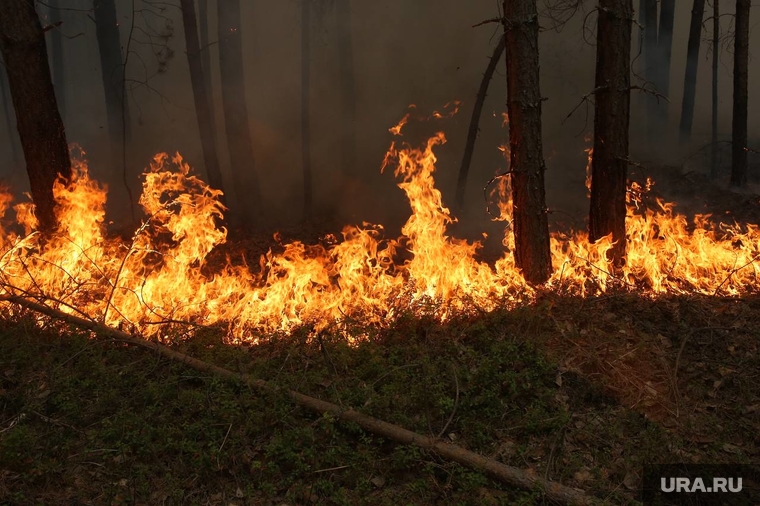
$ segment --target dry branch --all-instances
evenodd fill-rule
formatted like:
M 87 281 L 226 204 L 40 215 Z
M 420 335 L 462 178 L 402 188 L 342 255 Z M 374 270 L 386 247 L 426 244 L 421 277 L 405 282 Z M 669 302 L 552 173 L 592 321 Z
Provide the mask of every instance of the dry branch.
M 240 381 L 260 391 L 270 393 L 277 392 L 284 393 L 296 404 L 318 413 L 328 413 L 343 421 L 355 423 L 370 432 L 402 444 L 416 446 L 433 452 L 441 457 L 482 472 L 503 483 L 528 490 L 542 490 L 548 500 L 570 505 L 600 505 L 604 502 L 580 490 L 559 484 L 520 469 L 499 462 L 458 446 L 430 437 L 419 434 L 350 409 L 344 409 L 337 405 L 292 390 L 280 388 L 264 380 L 253 378 L 248 375 L 231 371 L 186 355 L 159 343 L 115 329 L 99 323 L 62 312 L 49 306 L 16 296 L 5 296 L 0 299 L 81 328 L 90 330 L 113 340 L 143 347 L 200 371 L 214 374 L 235 382 Z

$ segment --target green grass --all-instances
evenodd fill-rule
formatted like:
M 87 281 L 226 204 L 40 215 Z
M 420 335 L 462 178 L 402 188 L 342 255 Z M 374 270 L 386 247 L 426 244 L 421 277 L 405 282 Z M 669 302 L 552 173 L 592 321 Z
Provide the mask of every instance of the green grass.
M 140 348 L 91 339 L 87 334 L 51 324 L 43 328 L 26 318 L 5 318 L 0 325 L 0 504 L 394 504 L 546 504 L 539 494 L 513 489 L 420 449 L 392 443 L 348 424 L 301 409 L 281 394 L 266 394 L 195 371 Z M 696 450 L 687 428 L 666 427 L 612 396 L 603 378 L 565 369 L 560 355 L 575 348 L 558 344 L 558 320 L 564 316 L 550 305 L 441 324 L 405 316 L 394 327 L 353 346 L 336 334 L 308 340 L 304 333 L 250 347 L 226 346 L 219 335 L 207 330 L 176 347 L 195 357 L 348 407 L 426 435 L 436 436 L 568 485 L 583 488 L 617 505 L 631 501 L 642 463 L 683 461 L 685 452 L 705 458 L 717 455 L 729 440 L 741 448 L 743 434 L 758 427 L 752 420 L 738 420 L 743 429 L 715 416 L 697 420 L 701 428 L 720 423 L 726 436 Z M 663 330 L 651 319 L 635 325 L 642 343 Z M 606 320 L 573 312 L 572 322 L 584 322 L 601 332 Z M 561 338 L 565 344 L 586 335 L 576 328 Z M 737 381 L 734 386 L 756 394 L 756 383 Z M 631 306 L 610 307 L 624 322 Z M 751 454 L 730 456 L 750 460 Z

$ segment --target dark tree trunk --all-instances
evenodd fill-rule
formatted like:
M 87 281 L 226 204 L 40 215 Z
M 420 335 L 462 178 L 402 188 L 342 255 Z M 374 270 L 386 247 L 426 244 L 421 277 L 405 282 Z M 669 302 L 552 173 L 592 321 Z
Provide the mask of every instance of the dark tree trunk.
M 660 21 L 657 39 L 658 56 L 657 65 L 657 74 L 658 76 L 656 85 L 659 93 L 669 98 L 671 61 L 672 51 L 672 46 L 675 12 L 675 0 L 661 0 Z M 667 124 L 668 120 L 668 108 L 669 104 L 665 99 L 660 99 L 658 106 L 660 128 L 664 128 Z M 663 130 L 659 132 L 662 134 Z
M 713 52 L 712 67 L 712 134 L 711 139 L 712 143 L 711 150 L 711 179 L 717 179 L 719 170 L 718 163 L 718 88 L 719 51 L 720 43 L 720 0 L 713 0 L 713 35 L 712 48 Z
M 630 56 L 633 9 L 632 0 L 600 0 L 598 9 L 597 48 L 595 87 L 594 149 L 592 159 L 590 211 L 589 220 L 589 239 L 593 242 L 611 234 L 615 243 L 610 260 L 618 267 L 624 263 L 626 248 L 625 218 L 626 214 L 626 187 L 629 139 L 628 134 L 630 110 Z
M 690 28 L 687 50 L 687 58 L 684 82 L 684 90 L 680 126 L 680 136 L 681 142 L 687 142 L 690 140 L 692 128 L 695 102 L 700 43 L 702 22 L 703 22 L 705 0 L 694 0 Z
M 200 50 L 204 81 L 208 100 L 211 117 L 212 133 L 214 144 L 216 142 L 215 102 L 214 104 L 211 64 L 211 54 L 209 38 L 209 30 L 208 15 L 209 9 L 208 4 L 208 0 L 199 0 L 199 11 L 198 16 L 200 31 Z
M 186 44 L 188 62 L 201 143 L 209 184 L 213 187 L 224 191 L 224 187 L 213 135 L 213 121 L 209 105 L 209 99 L 202 65 L 194 0 L 180 0 Z M 226 201 L 223 195 L 222 203 L 226 205 Z
M 301 39 L 301 116 L 302 138 L 302 163 L 304 194 L 304 215 L 307 219 L 312 210 L 313 191 L 311 161 L 310 103 L 310 24 L 311 20 L 310 7 L 310 0 L 302 0 L 302 17 L 301 22 L 302 26 Z
M 341 107 L 342 111 L 341 130 L 342 170 L 344 175 L 350 176 L 356 173 L 356 93 L 355 74 L 350 0 L 337 0 L 336 7 L 337 27 L 341 90 Z
M 505 49 L 505 41 L 502 37 L 494 50 L 482 79 L 476 98 L 471 119 L 462 162 L 459 173 L 456 192 L 456 206 L 459 211 L 463 211 L 468 175 L 470 166 L 479 129 L 479 122 L 489 86 L 496 68 L 500 60 Z
M 542 100 L 539 85 L 538 21 L 536 0 L 504 0 L 504 9 L 508 92 L 507 103 L 510 122 L 511 174 L 513 205 L 513 227 L 515 239 L 515 262 L 528 283 L 539 284 L 548 280 L 552 271 L 549 235 L 545 199 L 544 173 L 545 167 L 542 149 L 542 137 L 541 118 Z
M 642 0 L 644 24 L 643 28 L 644 62 L 645 66 L 644 73 L 644 79 L 660 93 L 659 84 L 659 70 L 661 63 L 659 59 L 660 54 L 658 50 L 658 38 L 657 34 L 658 24 L 657 0 Z M 650 93 L 645 94 L 647 117 L 647 138 L 650 145 L 659 143 L 661 129 L 661 115 L 659 108 L 658 97 Z
M 260 208 L 261 197 L 258 178 L 255 169 L 253 148 L 249 123 L 243 63 L 240 0 L 218 0 L 218 20 L 219 54 L 222 95 L 222 100 L 228 149 L 238 205 L 248 218 L 252 220 Z
M 126 93 L 124 62 L 121 47 L 120 34 L 116 8 L 114 0 L 93 0 L 97 39 L 100 57 L 102 78 L 105 95 L 106 109 L 109 135 L 112 147 L 112 154 L 115 160 L 118 145 L 123 152 L 125 140 L 129 138 L 129 117 Z
M 2 100 L 5 119 L 6 128 L 9 137 L 8 141 L 8 145 L 10 145 L 12 153 L 12 159 L 15 165 L 21 165 L 21 160 L 19 154 L 12 121 L 12 117 L 14 114 L 13 106 L 10 102 L 8 91 L 8 84 L 5 66 L 3 62 L 0 66 L 0 99 Z
M 32 196 L 40 230 L 50 232 L 56 228 L 55 205 L 53 195 L 53 185 L 59 176 L 67 180 L 71 178 L 71 167 L 64 127 L 58 108 L 51 78 L 44 33 L 35 9 L 34 0 L 4 0 L 0 5 L 0 45 L 9 79 L 9 84 L 15 110 L 18 130 L 26 162 Z
M 735 24 L 734 63 L 733 113 L 732 128 L 732 162 L 731 185 L 740 187 L 746 185 L 748 174 L 748 165 L 747 154 L 748 134 L 747 130 L 748 120 L 748 71 L 749 49 L 749 28 L 751 0 L 737 0 Z
M 53 80 L 56 97 L 61 117 L 65 119 L 66 115 L 66 99 L 65 76 L 62 36 L 59 25 L 51 30 L 51 57 Z M 61 14 L 59 6 L 59 0 L 48 0 L 50 22 L 52 26 L 61 24 Z

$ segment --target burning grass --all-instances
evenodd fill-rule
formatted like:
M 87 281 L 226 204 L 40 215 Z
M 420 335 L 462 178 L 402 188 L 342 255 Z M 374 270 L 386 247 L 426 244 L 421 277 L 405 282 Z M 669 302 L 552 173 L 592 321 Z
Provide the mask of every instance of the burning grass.
M 72 186 L 55 185 L 61 228 L 55 236 L 44 239 L 36 232 L 33 210 L 28 202 L 15 206 L 17 222 L 26 230 L 21 235 L 7 228 L 0 232 L 0 289 L 3 293 L 34 298 L 62 310 L 142 334 L 164 338 L 172 334 L 171 323 L 184 322 L 196 326 L 224 326 L 229 342 L 255 342 L 272 333 L 290 333 L 304 325 L 318 332 L 342 327 L 352 339 L 360 337 L 345 326 L 353 322 L 385 328 L 404 313 L 431 314 L 440 322 L 458 315 L 477 314 L 532 302 L 543 292 L 587 296 L 623 289 L 651 295 L 674 294 L 741 295 L 756 291 L 760 236 L 757 225 L 715 224 L 707 216 L 697 215 L 691 220 L 675 212 L 674 205 L 649 195 L 650 181 L 629 188 L 628 255 L 626 267 L 614 273 L 605 256 L 612 243 L 607 239 L 589 245 L 585 232 L 557 231 L 551 241 L 555 274 L 544 287 L 528 287 L 513 262 L 511 230 L 506 231 L 503 256 L 492 264 L 479 259 L 480 244 L 451 237 L 447 229 L 454 221 L 434 184 L 435 148 L 446 140 L 440 132 L 419 147 L 393 142 L 382 166 L 393 168 L 400 189 L 406 194 L 412 212 L 398 239 L 386 238 L 380 225 L 345 226 L 341 240 L 334 238 L 316 244 L 282 243 L 248 265 L 229 261 L 213 270 L 208 264 L 209 255 L 226 242 L 226 229 L 217 226 L 225 211 L 218 200 L 220 194 L 193 174 L 180 156 L 157 155 L 145 175 L 140 203 L 146 216 L 130 242 L 107 237 L 104 231 L 106 189 L 90 178 L 84 161 L 75 166 Z M 507 180 L 500 180 L 501 220 L 510 220 Z M 12 199 L 5 195 L 0 201 L 4 214 Z M 401 135 L 401 124 L 392 133 Z

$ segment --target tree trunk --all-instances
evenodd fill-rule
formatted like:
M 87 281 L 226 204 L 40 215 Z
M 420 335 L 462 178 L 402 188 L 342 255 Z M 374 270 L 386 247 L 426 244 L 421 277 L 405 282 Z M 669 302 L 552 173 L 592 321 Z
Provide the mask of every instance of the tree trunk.
M 492 79 L 493 75 L 505 49 L 505 41 L 502 37 L 494 50 L 482 79 L 476 98 L 471 119 L 462 162 L 460 169 L 457 185 L 455 201 L 457 208 L 460 212 L 464 210 L 464 202 L 468 175 L 470 166 L 479 129 L 479 122 L 489 85 Z
M 539 284 L 547 281 L 552 272 L 550 246 L 545 199 L 544 175 L 545 167 L 542 149 L 542 137 L 541 118 L 542 100 L 539 85 L 538 21 L 536 0 L 504 0 L 504 9 L 508 92 L 507 103 L 510 122 L 511 174 L 513 205 L 513 227 L 515 239 L 515 262 L 528 283 Z
M 10 145 L 11 149 L 13 163 L 16 165 L 20 165 L 21 161 L 18 150 L 16 138 L 13 134 L 14 130 L 12 122 L 12 117 L 14 114 L 13 106 L 10 102 L 8 94 L 8 83 L 5 65 L 0 63 L 0 99 L 2 100 L 5 119 L 6 129 L 8 133 L 8 145 Z
M 114 0 L 93 0 L 97 39 L 100 57 L 102 78 L 105 96 L 108 131 L 112 148 L 112 155 L 115 162 L 118 145 L 123 152 L 125 140 L 129 138 L 129 120 L 128 105 L 125 90 L 125 75 L 124 62 L 121 47 L 120 34 L 116 8 Z
M 713 0 L 713 39 L 712 43 L 713 47 L 712 72 L 712 127 L 711 166 L 710 173 L 712 179 L 717 179 L 719 170 L 718 163 L 718 88 L 719 51 L 720 45 L 720 0 Z
M 698 65 L 702 22 L 703 22 L 705 0 L 694 0 L 690 28 L 687 50 L 687 58 L 684 85 L 684 90 L 680 126 L 680 138 L 681 142 L 689 142 L 691 135 L 695 102 L 697 73 Z
M 245 93 L 246 89 L 243 64 L 240 0 L 218 0 L 218 42 L 222 95 L 222 100 L 228 149 L 238 205 L 248 219 L 252 219 L 260 209 L 261 197 L 258 178 L 255 169 L 253 148 L 248 117 L 248 111 Z M 248 178 L 243 178 L 244 170 Z M 244 183 L 248 183 L 248 189 Z
M 15 110 L 18 130 L 26 162 L 32 196 L 40 230 L 51 233 L 56 227 L 55 205 L 53 195 L 53 185 L 59 176 L 69 181 L 71 175 L 71 163 L 63 124 L 58 108 L 51 78 L 44 33 L 35 9 L 34 0 L 6 0 L 0 3 L 0 45 L 9 79 L 9 84 Z
M 199 0 L 199 11 L 198 16 L 200 31 L 200 52 L 203 71 L 203 74 L 211 117 L 212 134 L 215 145 L 216 141 L 215 102 L 214 104 L 211 64 L 211 54 L 209 38 L 209 30 L 208 15 L 209 9 L 208 4 L 208 0 Z
M 630 111 L 630 56 L 633 9 L 632 0 L 599 0 L 597 35 L 597 52 L 595 86 L 594 148 L 592 158 L 590 211 L 589 220 L 589 239 L 593 242 L 611 234 L 615 244 L 611 252 L 611 260 L 616 267 L 624 263 L 626 247 L 625 219 L 626 215 L 626 187 L 629 139 L 628 134 Z
M 657 39 L 658 56 L 657 65 L 657 72 L 658 76 L 656 85 L 659 92 L 665 97 L 669 97 L 673 31 L 674 27 L 675 9 L 675 0 L 661 0 L 660 21 Z M 659 128 L 664 128 L 668 122 L 668 116 L 669 102 L 661 98 L 658 105 L 659 119 Z M 665 133 L 661 129 L 660 134 Z
M 747 154 L 748 134 L 747 130 L 748 120 L 748 71 L 749 49 L 749 28 L 751 0 L 737 0 L 735 24 L 734 67 L 733 111 L 732 132 L 732 162 L 731 185 L 739 187 L 746 185 L 748 174 L 748 165 Z
M 301 39 L 301 116 L 302 138 L 302 164 L 304 191 L 304 217 L 308 218 L 312 210 L 313 190 L 312 180 L 311 161 L 310 102 L 310 24 L 311 20 L 310 9 L 310 0 L 302 0 L 302 17 L 301 22 L 302 26 Z
M 356 173 L 356 90 L 351 15 L 350 0 L 337 0 L 336 7 L 338 45 L 341 89 L 341 107 L 342 111 L 340 127 L 341 131 L 342 171 L 345 176 L 350 176 Z
M 657 92 L 661 93 L 659 86 L 659 68 L 661 64 L 659 58 L 657 28 L 658 15 L 657 8 L 657 0 L 644 0 L 642 4 L 644 21 L 644 51 L 643 55 L 645 64 L 644 77 L 648 84 L 653 85 Z M 661 114 L 659 110 L 659 98 L 655 95 L 648 92 L 645 96 L 647 116 L 647 140 L 650 145 L 657 144 L 661 137 Z
M 195 9 L 194 0 L 180 0 L 186 44 L 188 62 L 201 143 L 209 184 L 214 188 L 224 191 L 224 187 L 213 135 L 213 122 L 209 104 L 209 100 L 201 57 L 201 52 L 198 37 L 198 31 Z M 223 194 L 221 201 L 226 207 L 226 201 Z
M 51 30 L 51 57 L 53 81 L 56 97 L 61 117 L 65 119 L 66 115 L 66 98 L 64 58 L 63 52 L 62 36 L 59 25 Z M 56 25 L 61 23 L 61 16 L 59 0 L 49 0 L 49 16 L 51 25 Z

